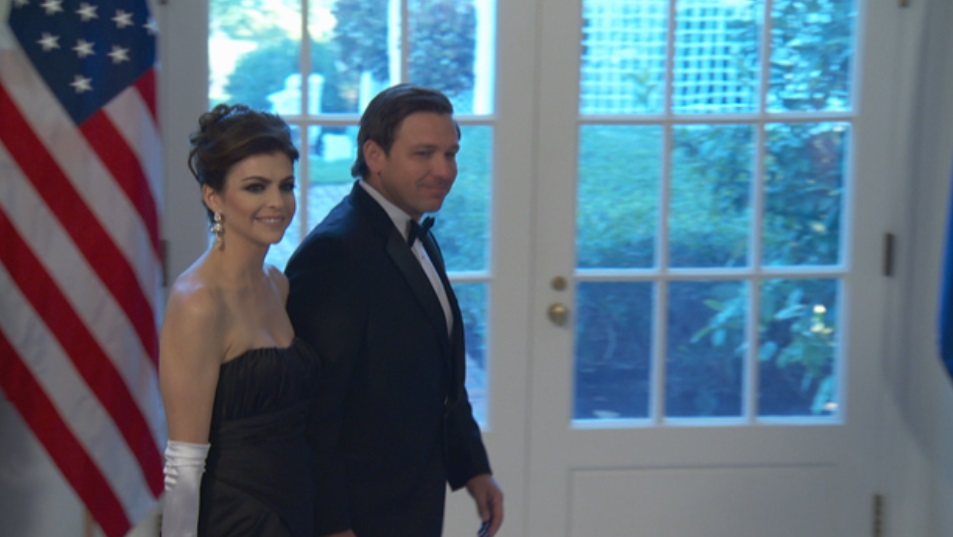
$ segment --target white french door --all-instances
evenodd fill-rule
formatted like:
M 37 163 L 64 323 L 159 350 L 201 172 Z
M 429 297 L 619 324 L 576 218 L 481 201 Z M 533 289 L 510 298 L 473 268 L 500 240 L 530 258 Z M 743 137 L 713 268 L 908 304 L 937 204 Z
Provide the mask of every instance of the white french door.
M 540 1 L 536 131 L 531 258 L 531 333 L 526 422 L 524 526 L 506 533 L 529 536 L 869 536 L 877 475 L 875 462 L 880 350 L 879 326 L 883 328 L 886 279 L 881 275 L 884 213 L 873 208 L 884 206 L 891 140 L 884 132 L 892 105 L 883 86 L 890 78 L 892 53 L 883 46 L 898 29 L 896 6 L 856 2 L 856 49 L 851 49 L 857 74 L 850 86 L 851 104 L 832 116 L 803 114 L 777 106 L 771 115 L 769 97 L 755 96 L 751 108 L 707 115 L 696 113 L 677 93 L 693 80 L 685 57 L 694 49 L 678 41 L 699 40 L 696 25 L 668 21 L 665 68 L 658 108 L 627 115 L 586 114 L 580 60 L 595 47 L 594 13 L 575 0 L 553 10 Z M 798 261 L 798 254 L 781 253 L 771 229 L 783 207 L 798 204 L 798 198 L 777 203 L 774 166 L 789 166 L 776 146 L 778 129 L 799 133 L 804 122 L 817 132 L 830 122 L 850 132 L 842 158 L 840 252 L 825 260 Z M 687 225 L 679 213 L 687 202 L 706 194 L 684 184 L 685 158 L 705 158 L 706 154 L 679 154 L 686 129 L 743 125 L 752 132 L 750 144 L 737 147 L 750 153 L 750 191 L 746 192 L 748 219 L 742 219 L 744 260 L 735 251 L 710 267 L 677 248 Z M 593 149 L 586 142 L 601 130 L 623 137 L 642 128 L 657 131 L 658 159 L 617 159 L 637 183 L 638 167 L 657 162 L 653 189 L 634 193 L 659 200 L 650 245 L 656 249 L 650 263 L 596 262 L 585 241 L 601 237 L 584 229 L 609 216 L 583 213 L 626 203 L 633 191 L 591 192 L 605 177 L 586 177 Z M 776 321 L 813 307 L 814 335 L 828 330 L 831 391 L 815 390 L 811 402 L 777 404 L 770 360 L 807 359 L 817 350 L 806 344 L 784 356 L 770 332 Z M 602 364 L 588 356 L 582 345 L 600 341 L 591 334 L 620 319 L 651 318 L 651 323 L 617 326 Z M 725 288 L 733 288 L 744 307 L 735 324 L 710 325 Z M 686 366 L 679 358 L 687 349 L 724 359 L 715 367 Z M 584 376 L 601 368 L 617 381 L 606 383 L 606 391 L 586 392 Z M 702 395 L 711 385 L 733 379 L 737 398 Z M 607 393 L 620 387 L 631 389 L 631 401 Z M 777 304 L 779 289 L 789 284 L 799 290 L 782 294 L 789 302 Z M 599 232 L 606 235 L 626 221 L 614 221 Z M 691 16 L 672 6 L 663 16 Z M 804 159 L 818 158 L 813 149 L 798 153 Z M 732 218 L 719 208 L 709 219 Z M 701 325 L 685 319 L 703 311 Z M 609 204 L 594 204 L 598 196 L 611 197 Z M 593 302 L 607 314 L 592 315 Z M 761 87 L 773 82 L 765 72 Z M 710 9 L 730 3 L 708 2 Z M 775 26 L 790 22 L 776 17 Z M 810 188 L 793 191 L 808 196 Z

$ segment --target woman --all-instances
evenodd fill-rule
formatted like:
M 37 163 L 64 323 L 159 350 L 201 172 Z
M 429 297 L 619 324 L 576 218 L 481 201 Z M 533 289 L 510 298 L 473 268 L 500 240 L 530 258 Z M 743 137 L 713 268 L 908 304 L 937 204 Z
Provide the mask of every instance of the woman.
M 313 520 L 312 451 L 304 432 L 318 363 L 310 350 L 295 336 L 285 309 L 289 283 L 278 269 L 263 262 L 270 245 L 280 241 L 295 212 L 294 163 L 298 157 L 287 124 L 277 116 L 253 110 L 243 105 L 220 105 L 199 118 L 199 128 L 190 138 L 189 168 L 200 184 L 202 199 L 209 215 L 214 242 L 172 285 L 160 338 L 160 385 L 168 423 L 162 532 L 163 536 L 218 535 L 312 535 Z

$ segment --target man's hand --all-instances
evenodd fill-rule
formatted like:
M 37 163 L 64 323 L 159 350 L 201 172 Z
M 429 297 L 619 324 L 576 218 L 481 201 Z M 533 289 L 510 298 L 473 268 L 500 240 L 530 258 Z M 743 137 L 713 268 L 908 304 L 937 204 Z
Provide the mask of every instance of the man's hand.
M 481 528 L 480 537 L 494 537 L 502 524 L 504 515 L 503 500 L 503 493 L 493 477 L 489 474 L 480 474 L 469 480 L 466 487 L 476 504 L 479 517 L 484 524 Z

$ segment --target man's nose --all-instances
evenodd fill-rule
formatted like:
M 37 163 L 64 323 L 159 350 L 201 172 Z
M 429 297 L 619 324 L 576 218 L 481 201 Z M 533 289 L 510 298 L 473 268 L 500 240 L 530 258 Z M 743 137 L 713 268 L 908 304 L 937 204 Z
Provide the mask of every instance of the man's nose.
M 434 175 L 443 179 L 453 179 L 456 174 L 456 162 L 451 158 L 441 157 L 436 159 L 433 171 Z

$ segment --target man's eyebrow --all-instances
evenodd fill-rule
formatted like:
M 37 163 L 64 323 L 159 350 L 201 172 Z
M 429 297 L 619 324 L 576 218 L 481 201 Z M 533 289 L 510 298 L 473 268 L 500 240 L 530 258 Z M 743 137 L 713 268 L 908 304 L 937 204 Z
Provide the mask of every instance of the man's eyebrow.
M 441 147 L 441 145 L 436 143 L 421 143 L 410 146 L 414 149 L 437 149 Z M 454 144 L 447 149 L 454 150 L 460 150 L 460 144 Z

